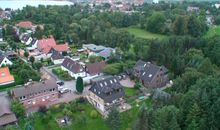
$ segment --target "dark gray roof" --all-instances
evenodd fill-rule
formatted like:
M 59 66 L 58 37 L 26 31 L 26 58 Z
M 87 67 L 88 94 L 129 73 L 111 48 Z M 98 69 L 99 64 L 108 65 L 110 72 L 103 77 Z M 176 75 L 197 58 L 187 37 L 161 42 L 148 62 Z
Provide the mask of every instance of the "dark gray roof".
M 37 39 L 35 38 L 33 39 L 32 40 L 30 44 L 31 46 L 35 44 L 37 41 Z
M 2 96 L 0 98 L 1 103 L 0 104 L 0 126 L 6 125 L 10 123 L 16 122 L 17 120 L 17 119 L 14 113 L 10 110 L 10 106 L 9 101 L 6 97 Z
M 6 57 L 4 55 L 0 55 L 0 62 L 1 64 L 4 59 Z
M 168 71 L 164 66 L 160 66 L 153 64 L 149 62 L 145 62 L 141 60 L 139 60 L 134 67 L 134 68 L 137 72 L 138 70 L 140 74 L 140 79 L 150 83 L 156 75 L 158 72 L 162 70 L 165 73 L 169 72 Z
M 13 95 L 17 98 L 19 97 L 26 96 L 28 97 L 32 95 L 40 93 L 45 91 L 49 91 L 51 89 L 55 89 L 57 92 L 58 87 L 55 80 L 48 80 L 44 81 L 36 83 L 32 83 L 28 85 L 23 87 L 19 87 L 12 90 Z
M 66 57 L 63 62 L 62 65 L 64 67 L 70 71 L 74 73 L 78 73 L 83 70 L 83 67 L 76 61 L 75 61 L 68 57 Z
M 96 82 L 92 84 L 91 88 L 89 90 L 91 91 L 102 99 L 107 103 L 113 103 L 111 102 L 117 99 L 121 98 L 125 95 L 124 94 L 123 86 L 121 85 L 117 76 L 111 76 L 102 80 L 96 81 Z
M 26 34 L 24 35 L 23 35 L 21 40 L 25 42 L 27 42 L 29 40 L 30 36 L 31 35 Z
M 53 51 L 52 55 L 51 56 L 52 59 L 55 60 L 63 59 L 65 57 L 57 51 Z

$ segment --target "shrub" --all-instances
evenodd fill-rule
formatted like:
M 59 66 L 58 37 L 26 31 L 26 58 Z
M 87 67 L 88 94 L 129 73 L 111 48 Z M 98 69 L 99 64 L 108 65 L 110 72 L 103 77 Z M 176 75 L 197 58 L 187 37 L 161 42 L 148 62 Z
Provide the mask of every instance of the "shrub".
M 90 112 L 90 117 L 94 119 L 97 118 L 98 114 L 97 111 L 93 110 Z

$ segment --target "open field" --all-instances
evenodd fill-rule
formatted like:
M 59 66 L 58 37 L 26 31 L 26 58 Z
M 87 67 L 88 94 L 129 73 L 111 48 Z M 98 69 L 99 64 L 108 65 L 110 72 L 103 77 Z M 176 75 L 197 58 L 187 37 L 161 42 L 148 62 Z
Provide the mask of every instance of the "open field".
M 220 26 L 216 26 L 209 28 L 209 30 L 204 37 L 207 38 L 209 38 L 216 35 L 219 36 L 220 36 Z
M 125 30 L 137 37 L 145 39 L 162 39 L 167 37 L 164 35 L 152 33 L 144 30 L 137 27 L 129 27 L 127 28 L 123 28 L 123 30 Z

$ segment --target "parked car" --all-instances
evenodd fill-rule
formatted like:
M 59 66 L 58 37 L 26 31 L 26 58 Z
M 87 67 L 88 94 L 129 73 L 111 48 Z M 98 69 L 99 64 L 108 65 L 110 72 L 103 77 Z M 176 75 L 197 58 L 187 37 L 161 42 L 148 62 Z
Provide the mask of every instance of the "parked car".
M 64 88 L 59 91 L 61 94 L 66 93 L 70 91 L 68 88 Z
M 56 82 L 59 86 L 63 86 L 64 84 L 64 82 L 62 81 L 58 81 Z

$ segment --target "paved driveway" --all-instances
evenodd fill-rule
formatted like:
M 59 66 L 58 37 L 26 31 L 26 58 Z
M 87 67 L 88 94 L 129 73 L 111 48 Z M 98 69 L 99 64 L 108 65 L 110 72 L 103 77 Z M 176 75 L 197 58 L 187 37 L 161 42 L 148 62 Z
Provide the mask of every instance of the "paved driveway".
M 47 73 L 49 76 L 49 78 L 52 78 L 56 80 L 57 81 L 61 81 L 56 75 L 52 73 L 52 68 L 42 67 L 41 71 L 44 73 Z M 76 81 L 74 80 L 70 80 L 72 81 L 63 81 L 64 83 L 65 84 L 61 87 L 66 88 L 67 88 L 73 92 L 75 91 L 75 87 Z

